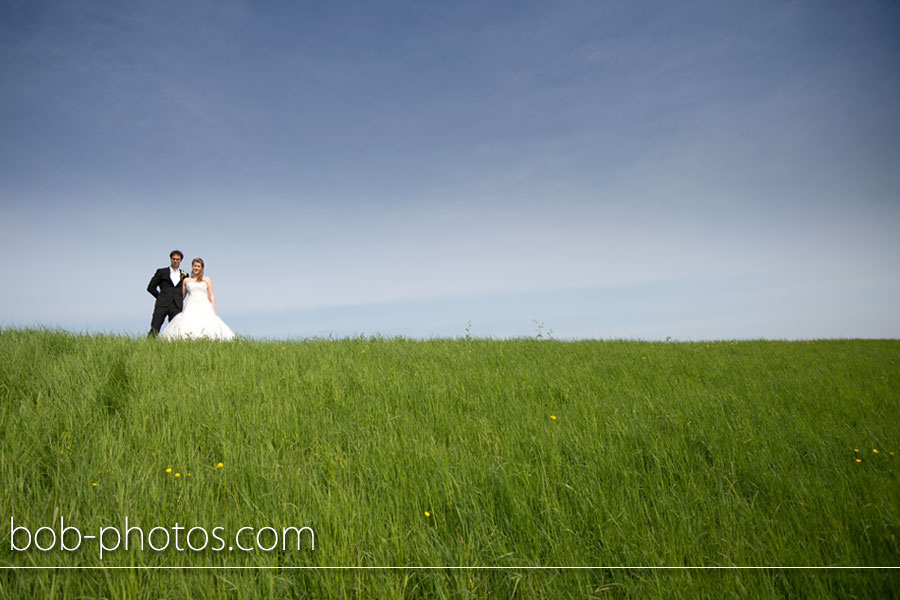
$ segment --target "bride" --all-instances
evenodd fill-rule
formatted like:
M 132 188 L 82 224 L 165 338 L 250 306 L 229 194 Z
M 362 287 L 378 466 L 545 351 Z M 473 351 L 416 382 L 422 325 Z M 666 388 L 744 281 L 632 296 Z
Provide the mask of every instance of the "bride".
M 168 340 L 206 338 L 224 340 L 232 340 L 236 335 L 215 312 L 215 300 L 211 278 L 203 275 L 205 264 L 202 258 L 195 258 L 192 262 L 192 277 L 184 279 L 182 283 L 182 292 L 185 299 L 183 310 L 172 319 L 160 335 Z

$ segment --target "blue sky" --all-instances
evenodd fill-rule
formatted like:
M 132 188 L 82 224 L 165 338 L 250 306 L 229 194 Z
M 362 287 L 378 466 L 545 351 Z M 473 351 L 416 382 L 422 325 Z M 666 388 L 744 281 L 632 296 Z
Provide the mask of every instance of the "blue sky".
M 469 320 L 474 336 L 535 336 L 537 321 L 559 338 L 725 339 L 744 338 L 900 337 L 900 115 L 900 10 L 894 2 L 331 2 L 321 6 L 302 2 L 3 2 L 0 8 L 0 242 L 8 271 L 0 298 L 0 326 L 60 326 L 71 330 L 140 334 L 148 329 L 153 302 L 145 285 L 173 248 L 205 259 L 216 288 L 218 313 L 241 335 L 276 338 L 357 335 L 462 336 Z

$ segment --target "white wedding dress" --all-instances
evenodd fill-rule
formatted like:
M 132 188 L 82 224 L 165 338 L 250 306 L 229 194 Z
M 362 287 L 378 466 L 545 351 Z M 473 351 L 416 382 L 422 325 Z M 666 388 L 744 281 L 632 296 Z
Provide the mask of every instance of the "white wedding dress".
M 183 310 L 172 319 L 160 335 L 163 338 L 171 340 L 178 339 L 193 339 L 204 338 L 222 340 L 231 340 L 236 336 L 222 319 L 216 315 L 209 300 L 207 284 L 203 282 L 188 281 L 186 285 L 187 295 L 184 300 Z

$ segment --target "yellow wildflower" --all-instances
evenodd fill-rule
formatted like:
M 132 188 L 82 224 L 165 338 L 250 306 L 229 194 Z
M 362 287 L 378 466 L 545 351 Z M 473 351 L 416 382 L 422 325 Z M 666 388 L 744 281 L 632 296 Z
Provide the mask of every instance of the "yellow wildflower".
M 97 482 L 93 482 L 92 485 L 92 487 L 97 487 L 98 485 L 98 483 Z
M 217 469 L 222 468 L 224 466 L 222 462 L 219 462 L 216 466 Z
M 167 474 L 172 472 L 172 468 L 166 468 L 165 472 L 167 473 Z
M 551 420 L 557 420 L 557 417 L 554 415 L 552 415 L 550 416 Z
M 181 476 L 181 474 L 177 472 L 176 471 L 175 476 L 176 478 L 180 478 Z
M 858 459 L 860 458 L 856 459 L 857 464 L 858 463 L 861 463 L 862 461 L 862 459 Z
M 424 512 L 424 513 L 426 517 L 430 517 L 431 515 L 431 513 L 427 511 Z
M 877 454 L 880 452 L 876 449 L 873 449 L 873 453 Z

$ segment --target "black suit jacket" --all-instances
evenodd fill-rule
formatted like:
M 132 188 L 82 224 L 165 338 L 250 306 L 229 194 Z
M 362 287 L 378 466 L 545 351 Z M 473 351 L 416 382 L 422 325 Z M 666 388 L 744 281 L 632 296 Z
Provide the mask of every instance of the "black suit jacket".
M 182 276 L 177 286 L 173 285 L 169 273 L 169 267 L 164 267 L 157 270 L 151 279 L 147 289 L 156 299 L 155 307 L 167 307 L 173 304 L 181 310 L 183 306 L 183 300 L 181 282 L 186 277 Z

